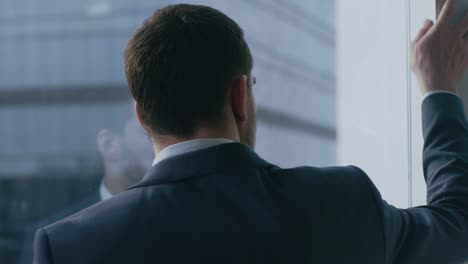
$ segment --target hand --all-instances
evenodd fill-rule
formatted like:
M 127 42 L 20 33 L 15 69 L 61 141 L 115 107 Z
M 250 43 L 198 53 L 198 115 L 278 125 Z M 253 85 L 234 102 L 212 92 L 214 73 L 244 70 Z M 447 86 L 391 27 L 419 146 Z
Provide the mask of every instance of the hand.
M 451 22 L 453 18 L 456 0 L 447 0 L 442 10 L 436 25 L 428 19 L 411 45 L 412 60 L 411 65 L 413 71 L 417 77 L 424 93 L 435 90 L 443 90 L 458 94 L 457 84 L 461 81 L 468 65 L 468 43 L 465 35 L 468 30 L 468 12 L 458 25 L 452 26 Z

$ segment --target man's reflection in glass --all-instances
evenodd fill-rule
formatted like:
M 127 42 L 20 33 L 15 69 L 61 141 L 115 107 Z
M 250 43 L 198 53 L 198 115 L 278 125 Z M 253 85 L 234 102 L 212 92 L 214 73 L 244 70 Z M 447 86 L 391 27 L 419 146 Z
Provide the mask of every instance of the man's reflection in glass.
M 133 100 L 130 101 L 128 109 L 133 114 L 123 122 L 118 128 L 109 126 L 103 128 L 97 133 L 96 144 L 102 160 L 104 170 L 101 183 L 89 197 L 84 197 L 81 202 L 61 211 L 49 218 L 38 221 L 25 229 L 25 239 L 19 263 L 32 263 L 33 241 L 36 230 L 67 217 L 103 200 L 110 198 L 115 195 L 126 190 L 131 186 L 139 182 L 151 166 L 154 159 L 154 151 L 150 144 L 150 140 L 146 133 L 139 124 L 136 115 L 133 110 L 134 106 Z
M 97 146 L 102 158 L 104 165 L 104 175 L 102 183 L 100 187 L 99 194 L 102 200 L 109 198 L 113 195 L 117 194 L 126 190 L 132 185 L 138 182 L 149 168 L 150 168 L 154 158 L 154 152 L 148 143 L 149 139 L 145 131 L 141 128 L 135 115 L 131 115 L 133 117 L 126 121 L 121 132 L 113 131 L 107 128 L 102 129 L 98 134 L 97 139 Z

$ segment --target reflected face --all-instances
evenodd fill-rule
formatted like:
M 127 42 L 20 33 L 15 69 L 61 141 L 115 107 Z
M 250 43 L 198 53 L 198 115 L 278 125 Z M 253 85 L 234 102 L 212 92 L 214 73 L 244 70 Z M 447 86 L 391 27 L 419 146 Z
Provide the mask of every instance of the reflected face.
M 113 185 L 113 187 L 120 190 L 124 190 L 140 181 L 151 167 L 154 157 L 154 152 L 151 141 L 137 120 L 135 114 L 133 117 L 124 122 L 123 126 L 120 131 L 111 131 L 105 128 L 100 131 L 97 138 L 97 145 L 104 162 L 105 176 L 105 181 Z
M 154 159 L 154 152 L 151 141 L 145 130 L 140 126 L 136 116 L 131 117 L 125 124 L 121 142 L 123 151 L 125 152 L 122 158 L 122 162 L 126 164 L 122 169 L 124 169 L 126 174 L 134 180 L 139 181 L 151 167 Z

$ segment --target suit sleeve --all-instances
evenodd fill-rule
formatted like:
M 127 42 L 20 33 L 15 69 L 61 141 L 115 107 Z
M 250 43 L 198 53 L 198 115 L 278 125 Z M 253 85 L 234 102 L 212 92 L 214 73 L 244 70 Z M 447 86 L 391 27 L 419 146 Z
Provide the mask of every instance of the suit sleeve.
M 53 264 L 54 262 L 53 263 L 52 253 L 48 236 L 46 231 L 43 227 L 37 231 L 34 242 L 34 255 L 33 264 Z
M 398 209 L 388 204 L 382 200 L 379 193 L 369 178 L 365 177 L 382 216 L 381 220 L 385 241 L 386 263 L 400 263 L 423 264 L 440 263 L 446 264 L 455 263 L 463 263 L 468 260 L 468 126 L 464 113 L 463 104 L 459 97 L 449 94 L 434 94 L 424 99 L 422 107 L 423 115 L 423 134 L 424 138 L 423 161 L 424 174 L 427 185 L 427 206 L 405 209 Z

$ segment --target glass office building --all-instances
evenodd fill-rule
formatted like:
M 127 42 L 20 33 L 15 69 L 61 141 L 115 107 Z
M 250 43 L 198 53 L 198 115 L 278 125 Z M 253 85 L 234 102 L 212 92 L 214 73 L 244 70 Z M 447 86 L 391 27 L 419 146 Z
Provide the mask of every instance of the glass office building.
M 103 129 L 127 135 L 125 121 L 132 118 L 132 106 L 126 85 L 123 63 L 123 52 L 132 33 L 144 19 L 157 9 L 175 1 L 157 0 L 89 0 L 81 1 L 59 0 L 14 0 L 0 3 L 0 253 L 0 263 L 30 262 L 31 238 L 35 228 L 73 212 L 73 208 L 98 190 L 107 167 L 100 152 L 98 136 Z M 258 107 L 257 152 L 267 160 L 284 167 L 303 165 L 335 165 L 337 142 L 335 56 L 335 1 L 303 0 L 292 1 L 286 0 L 208 0 L 186 2 L 206 4 L 222 10 L 238 22 L 244 30 L 255 60 L 254 74 L 258 77 L 255 92 Z M 129 136 L 146 137 L 137 133 Z M 144 160 L 152 160 L 149 154 Z

